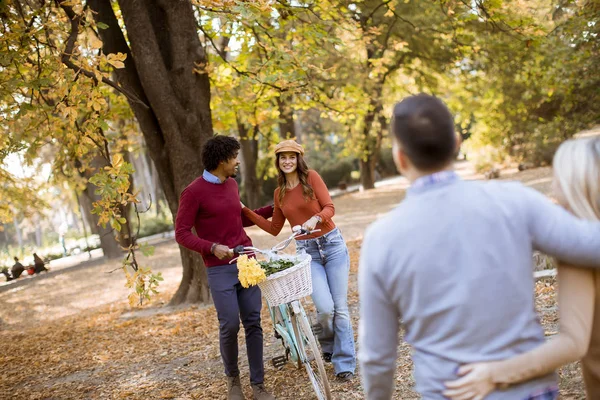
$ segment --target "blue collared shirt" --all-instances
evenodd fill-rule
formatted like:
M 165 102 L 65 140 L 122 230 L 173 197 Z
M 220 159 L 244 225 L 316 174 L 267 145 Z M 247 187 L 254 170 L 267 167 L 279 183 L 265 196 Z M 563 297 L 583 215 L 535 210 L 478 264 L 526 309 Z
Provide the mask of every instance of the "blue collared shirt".
M 218 177 L 206 170 L 204 170 L 202 175 L 203 179 L 210 183 L 215 184 L 222 184 L 223 182 Z
M 431 186 L 441 183 L 446 183 L 453 182 L 460 179 L 456 172 L 449 170 L 434 173 L 429 175 L 423 176 L 415 180 L 411 185 L 409 189 L 409 193 L 418 193 L 422 191 Z

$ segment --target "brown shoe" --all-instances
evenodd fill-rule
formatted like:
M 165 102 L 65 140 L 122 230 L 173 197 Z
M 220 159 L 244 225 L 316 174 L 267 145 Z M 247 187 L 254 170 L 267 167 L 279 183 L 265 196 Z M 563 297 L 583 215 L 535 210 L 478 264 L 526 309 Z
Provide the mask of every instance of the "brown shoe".
M 254 400 L 276 400 L 276 398 L 266 390 L 263 384 L 259 384 L 255 385 L 252 385 L 253 394 Z
M 245 400 L 245 398 L 242 391 L 241 384 L 239 376 L 233 377 L 227 377 L 228 395 L 227 400 Z

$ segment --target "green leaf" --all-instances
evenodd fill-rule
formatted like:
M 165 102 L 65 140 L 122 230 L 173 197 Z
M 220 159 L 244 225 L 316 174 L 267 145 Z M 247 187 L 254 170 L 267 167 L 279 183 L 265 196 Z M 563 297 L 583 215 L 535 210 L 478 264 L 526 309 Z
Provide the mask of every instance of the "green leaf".
M 99 22 L 96 24 L 99 29 L 108 29 L 109 27 L 110 26 L 102 22 Z
M 144 256 L 151 256 L 154 254 L 155 248 L 154 246 L 142 245 L 141 247 L 140 245 L 140 250 Z
M 119 232 L 121 231 L 121 224 L 115 219 L 111 219 L 110 224 L 112 228 Z

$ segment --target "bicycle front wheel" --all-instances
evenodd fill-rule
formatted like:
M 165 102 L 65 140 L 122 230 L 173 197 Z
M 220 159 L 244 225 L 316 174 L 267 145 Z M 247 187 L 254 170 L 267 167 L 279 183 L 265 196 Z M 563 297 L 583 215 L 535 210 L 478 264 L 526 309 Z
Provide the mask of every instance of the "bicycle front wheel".
M 319 400 L 331 400 L 331 393 L 323 361 L 315 338 L 312 331 L 307 317 L 304 311 L 300 306 L 302 312 L 293 314 L 293 323 L 297 341 L 297 347 L 299 355 L 306 369 L 312 385 Z

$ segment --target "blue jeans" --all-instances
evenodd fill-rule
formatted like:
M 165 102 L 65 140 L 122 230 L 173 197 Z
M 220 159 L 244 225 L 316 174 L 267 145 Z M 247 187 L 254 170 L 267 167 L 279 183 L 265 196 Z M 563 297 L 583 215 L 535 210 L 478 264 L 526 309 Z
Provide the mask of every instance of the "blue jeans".
M 549 387 L 547 389 L 535 394 L 530 395 L 526 400 L 553 400 L 557 399 L 559 394 L 559 390 L 558 387 Z
M 238 279 L 237 264 L 208 267 L 207 271 L 209 284 L 219 322 L 219 331 L 220 349 L 226 375 L 231 377 L 240 375 L 238 367 L 238 333 L 240 329 L 240 318 L 244 327 L 248 360 L 250 371 L 250 379 L 252 384 L 262 384 L 264 379 L 263 348 L 263 333 L 261 325 L 261 310 L 262 306 L 261 293 L 258 286 L 252 286 L 248 288 L 243 288 Z
M 332 353 L 332 361 L 336 375 L 342 372 L 355 372 L 356 364 L 356 356 L 353 330 L 347 303 L 348 283 L 350 264 L 348 250 L 340 232 L 337 228 L 318 238 L 297 241 L 297 251 L 309 254 L 312 258 L 311 269 L 313 290 L 312 298 L 317 310 L 317 319 L 322 328 L 322 332 L 318 337 L 323 352 Z

